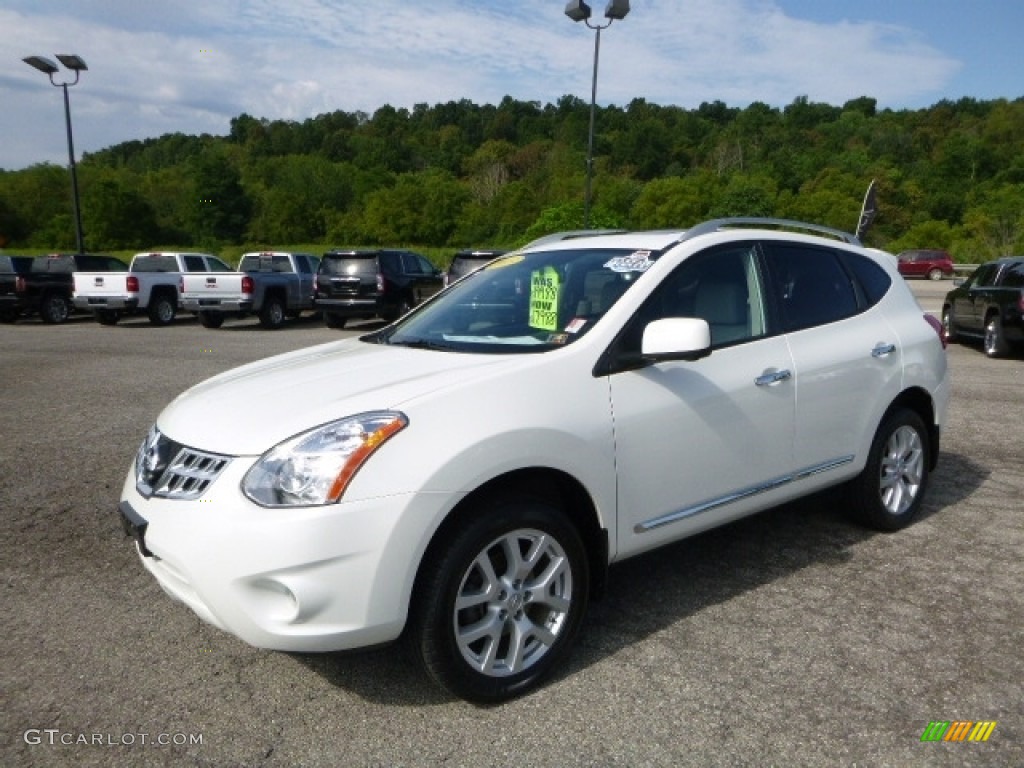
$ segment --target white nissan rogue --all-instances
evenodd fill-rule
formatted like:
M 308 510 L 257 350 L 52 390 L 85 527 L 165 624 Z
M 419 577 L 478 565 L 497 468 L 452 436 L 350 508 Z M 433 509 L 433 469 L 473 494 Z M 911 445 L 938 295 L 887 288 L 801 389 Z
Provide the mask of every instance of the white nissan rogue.
M 120 513 L 145 565 L 165 590 L 209 622 L 258 647 L 291 651 L 333 651 L 403 639 L 437 682 L 471 701 L 496 701 L 528 691 L 566 655 L 610 563 L 839 484 L 855 515 L 873 527 L 894 531 L 918 513 L 937 457 L 950 388 L 938 321 L 923 313 L 894 264 L 840 231 L 784 220 L 728 219 L 680 230 L 567 237 L 504 255 L 380 331 L 267 359 L 219 375 L 186 391 L 165 409 L 142 444 L 123 488 Z

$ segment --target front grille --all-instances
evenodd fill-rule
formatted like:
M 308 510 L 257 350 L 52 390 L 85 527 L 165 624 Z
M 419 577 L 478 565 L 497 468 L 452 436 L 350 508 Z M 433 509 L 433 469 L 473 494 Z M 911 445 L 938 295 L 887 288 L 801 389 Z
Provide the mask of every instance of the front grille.
M 178 444 L 157 431 L 155 426 L 142 445 L 136 458 L 136 488 L 146 499 L 152 496 L 184 500 L 199 498 L 230 462 L 231 457 L 205 452 Z

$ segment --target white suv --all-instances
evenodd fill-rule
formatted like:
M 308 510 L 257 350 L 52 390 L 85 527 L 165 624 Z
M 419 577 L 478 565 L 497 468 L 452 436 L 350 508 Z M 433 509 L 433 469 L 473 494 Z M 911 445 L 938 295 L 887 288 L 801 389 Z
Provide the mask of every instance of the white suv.
M 435 680 L 462 697 L 490 702 L 525 692 L 565 656 L 611 563 L 838 484 L 861 520 L 885 531 L 903 527 L 918 513 L 935 462 L 950 389 L 939 324 L 921 310 L 894 265 L 841 232 L 788 221 L 735 219 L 707 222 L 688 230 L 607 234 L 550 241 L 503 256 L 383 330 L 257 362 L 215 377 L 185 392 L 164 410 L 141 447 L 124 485 L 120 512 L 145 564 L 165 590 L 205 619 L 256 646 L 289 651 L 329 651 L 404 639 Z

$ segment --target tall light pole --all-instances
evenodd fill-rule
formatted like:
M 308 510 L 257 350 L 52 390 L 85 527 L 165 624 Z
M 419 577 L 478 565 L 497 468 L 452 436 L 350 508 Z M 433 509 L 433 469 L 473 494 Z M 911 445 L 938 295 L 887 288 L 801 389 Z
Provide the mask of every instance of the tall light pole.
M 74 151 L 68 89 L 78 83 L 81 72 L 89 69 L 81 57 L 73 54 L 57 54 L 57 59 L 68 69 L 75 73 L 74 82 L 56 82 L 53 77 L 59 70 L 58 66 L 50 59 L 40 56 L 30 56 L 23 59 L 24 62 L 47 75 L 52 85 L 63 88 L 64 102 L 70 171 L 72 186 L 72 198 L 76 235 L 77 253 L 85 252 Z
M 630 11 L 629 0 L 609 0 L 604 12 L 607 24 L 592 24 L 590 20 L 592 12 L 588 4 L 582 0 L 571 0 L 565 7 L 564 13 L 574 22 L 584 21 L 588 28 L 596 30 L 594 53 L 588 138 L 584 208 L 584 228 L 589 228 L 593 166 L 593 152 L 596 94 L 599 53 L 601 30 L 610 26 L 614 20 L 622 20 Z

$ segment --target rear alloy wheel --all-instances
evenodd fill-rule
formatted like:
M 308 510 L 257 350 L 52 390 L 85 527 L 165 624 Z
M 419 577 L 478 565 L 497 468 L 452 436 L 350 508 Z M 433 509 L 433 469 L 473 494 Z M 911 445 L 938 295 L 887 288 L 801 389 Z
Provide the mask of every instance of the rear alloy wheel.
M 44 323 L 51 324 L 57 324 L 65 322 L 70 314 L 70 304 L 66 297 L 59 294 L 51 293 L 43 297 L 39 310 L 40 316 Z
M 158 326 L 165 326 L 170 324 L 174 321 L 177 309 L 175 301 L 172 296 L 165 294 L 161 294 L 151 298 L 148 310 L 148 316 L 151 323 Z
M 991 358 L 1005 357 L 1010 351 L 1009 344 L 1006 340 L 1003 330 L 1001 319 L 998 315 L 993 315 L 987 321 L 985 326 L 984 343 L 984 350 L 986 355 Z
M 943 276 L 942 271 L 938 268 L 933 268 L 928 272 L 927 276 L 930 280 L 935 281 L 941 280 Z
M 424 564 L 410 607 L 407 642 L 433 679 L 455 694 L 477 702 L 494 702 L 520 695 L 536 685 L 566 655 L 581 625 L 589 594 L 589 566 L 580 537 L 574 526 L 552 505 L 540 499 L 514 497 L 494 500 L 466 521 Z
M 216 329 L 222 326 L 224 321 L 224 315 L 218 312 L 200 311 L 198 314 L 198 318 L 202 326 L 206 328 Z
M 260 324 L 265 328 L 270 329 L 278 329 L 285 323 L 285 312 L 283 303 L 280 298 L 273 296 L 265 299 L 263 306 L 259 313 Z
M 921 507 L 929 479 L 929 435 L 923 420 L 916 412 L 906 408 L 899 408 L 887 415 L 880 426 L 873 441 L 865 468 L 847 487 L 847 497 L 852 512 L 864 523 L 879 530 L 892 531 L 902 528 L 909 524 Z

